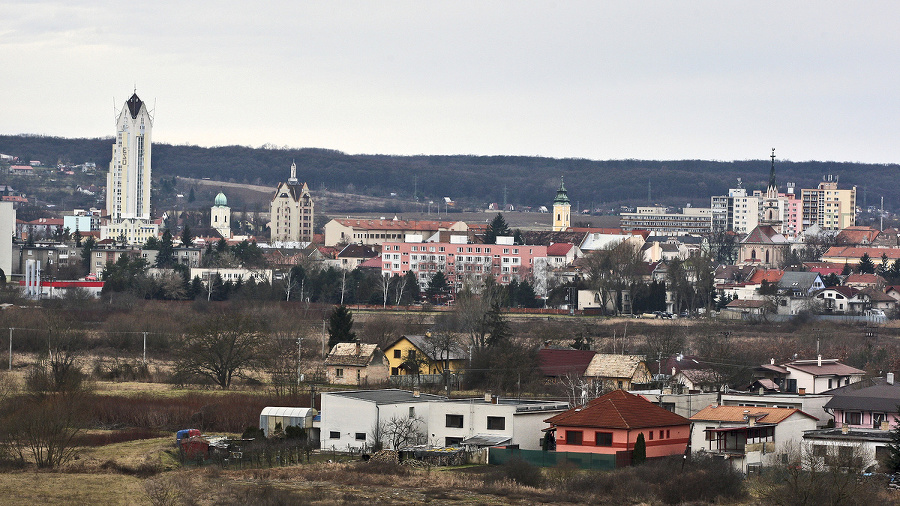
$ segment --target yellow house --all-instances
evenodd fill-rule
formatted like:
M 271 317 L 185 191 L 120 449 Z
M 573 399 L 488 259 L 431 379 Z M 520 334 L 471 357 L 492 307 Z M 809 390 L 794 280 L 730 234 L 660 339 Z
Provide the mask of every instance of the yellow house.
M 443 374 L 445 361 L 450 372 L 457 372 L 464 369 L 468 356 L 453 335 L 433 334 L 429 333 L 425 335 L 414 335 L 402 336 L 386 348 L 385 353 L 388 360 L 391 376 L 416 374 L 415 365 L 419 367 L 418 374 Z

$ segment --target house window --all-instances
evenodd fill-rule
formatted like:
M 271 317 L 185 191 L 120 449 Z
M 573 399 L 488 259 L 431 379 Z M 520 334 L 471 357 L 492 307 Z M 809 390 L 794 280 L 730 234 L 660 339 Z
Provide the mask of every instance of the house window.
M 612 446 L 613 434 L 609 432 L 595 432 L 595 446 L 601 446 L 608 447 Z
M 358 441 L 365 441 L 366 439 L 366 434 L 364 433 L 355 433 L 355 439 Z
M 582 445 L 583 441 L 583 435 L 582 431 L 566 430 L 565 435 L 566 444 L 571 445 Z
M 411 407 L 413 406 L 409 407 L 409 418 L 414 418 L 415 416 L 415 407 Z
M 828 381 L 828 389 L 832 389 L 833 387 L 833 379 L 829 378 Z
M 882 422 L 886 421 L 886 417 L 885 413 L 872 413 L 872 416 L 873 428 L 879 428 Z
M 851 425 L 861 425 L 862 416 L 862 412 L 844 412 L 844 423 Z
M 341 368 L 337 368 L 335 371 L 335 374 L 337 378 L 343 378 L 344 372 L 345 371 Z
M 445 446 L 449 447 L 452 446 L 457 446 L 461 443 L 463 438 L 459 437 L 446 437 L 445 440 Z
M 665 432 L 665 435 L 666 439 L 670 438 L 670 430 L 667 429 Z
M 340 435 L 341 435 L 339 431 L 330 431 L 329 436 L 330 439 L 340 439 Z
M 651 440 L 651 442 L 654 438 L 654 431 L 650 430 L 649 432 L 648 430 L 648 440 Z
M 463 428 L 463 415 L 447 414 L 446 417 L 446 427 L 451 428 Z
M 391 375 L 393 375 L 395 376 L 399 374 L 399 368 L 395 367 L 392 367 L 391 370 Z
M 487 416 L 487 430 L 505 430 L 505 417 Z

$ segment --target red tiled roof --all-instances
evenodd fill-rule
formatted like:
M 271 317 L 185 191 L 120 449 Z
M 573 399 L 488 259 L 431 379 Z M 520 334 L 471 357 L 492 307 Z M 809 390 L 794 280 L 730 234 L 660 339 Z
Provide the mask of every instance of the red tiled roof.
M 543 348 L 538 351 L 538 360 L 539 366 L 544 376 L 556 377 L 570 373 L 582 376 L 596 352 L 589 350 L 574 350 Z
M 843 245 L 855 245 L 873 242 L 880 233 L 878 230 L 869 227 L 861 226 L 853 226 L 841 230 L 838 234 L 835 239 L 836 244 Z
M 622 390 L 615 390 L 591 401 L 585 406 L 574 408 L 549 418 L 544 422 L 559 426 L 586 427 L 620 429 L 635 429 L 690 424 L 689 420 L 654 404 L 639 396 L 631 394 Z
M 554 243 L 547 247 L 547 256 L 564 256 L 568 254 L 574 247 L 574 245 L 569 243 Z
M 751 284 L 761 284 L 764 280 L 770 283 L 776 283 L 780 281 L 784 274 L 784 271 L 775 269 L 757 269 L 746 283 Z
M 881 276 L 874 274 L 851 274 L 844 280 L 845 284 L 857 283 L 860 284 L 876 284 L 886 281 Z
M 845 246 L 833 246 L 824 253 L 822 257 L 835 257 L 846 258 L 852 264 L 856 264 L 864 254 L 868 254 L 873 261 L 880 261 L 883 254 L 890 260 L 900 259 L 900 248 L 857 247 Z

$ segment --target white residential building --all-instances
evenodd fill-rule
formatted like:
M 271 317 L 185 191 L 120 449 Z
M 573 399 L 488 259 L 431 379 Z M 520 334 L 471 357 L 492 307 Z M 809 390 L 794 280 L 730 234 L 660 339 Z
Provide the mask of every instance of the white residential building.
M 117 239 L 123 236 L 129 244 L 144 243 L 148 237 L 157 235 L 159 227 L 151 222 L 150 194 L 151 190 L 151 168 L 152 118 L 145 103 L 134 93 L 118 115 L 115 142 L 112 148 L 112 155 L 107 181 L 106 205 L 110 220 L 109 225 L 101 227 L 101 239 Z
M 536 450 L 541 448 L 542 429 L 546 428 L 545 418 L 569 409 L 568 403 L 561 401 L 547 401 L 503 399 L 487 394 L 483 398 L 465 399 L 449 399 L 441 396 L 390 389 L 322 393 L 321 426 L 322 449 L 333 449 L 339 451 L 357 451 L 374 446 L 373 428 L 387 424 L 393 419 L 416 418 L 416 430 L 419 435 L 413 443 L 435 447 L 459 445 L 473 447 L 501 445 L 518 445 L 522 449 Z M 385 447 L 389 445 L 385 435 Z
M 431 403 L 427 425 L 430 445 L 435 447 L 461 445 L 472 446 L 515 445 L 524 450 L 541 450 L 542 429 L 546 428 L 545 419 L 569 409 L 568 402 L 504 399 L 486 394 L 484 398 L 479 398 L 435 401 Z

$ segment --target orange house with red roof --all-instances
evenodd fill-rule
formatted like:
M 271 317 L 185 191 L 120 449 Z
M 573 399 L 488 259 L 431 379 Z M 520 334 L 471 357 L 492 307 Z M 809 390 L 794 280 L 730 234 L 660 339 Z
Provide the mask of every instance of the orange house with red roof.
M 651 458 L 685 453 L 690 437 L 690 420 L 660 407 L 639 396 L 620 390 L 615 390 L 589 402 L 583 406 L 574 408 L 545 420 L 551 426 L 547 430 L 556 432 L 556 451 L 607 454 L 612 455 L 632 452 L 639 435 L 643 433 L 646 445 L 646 457 Z

